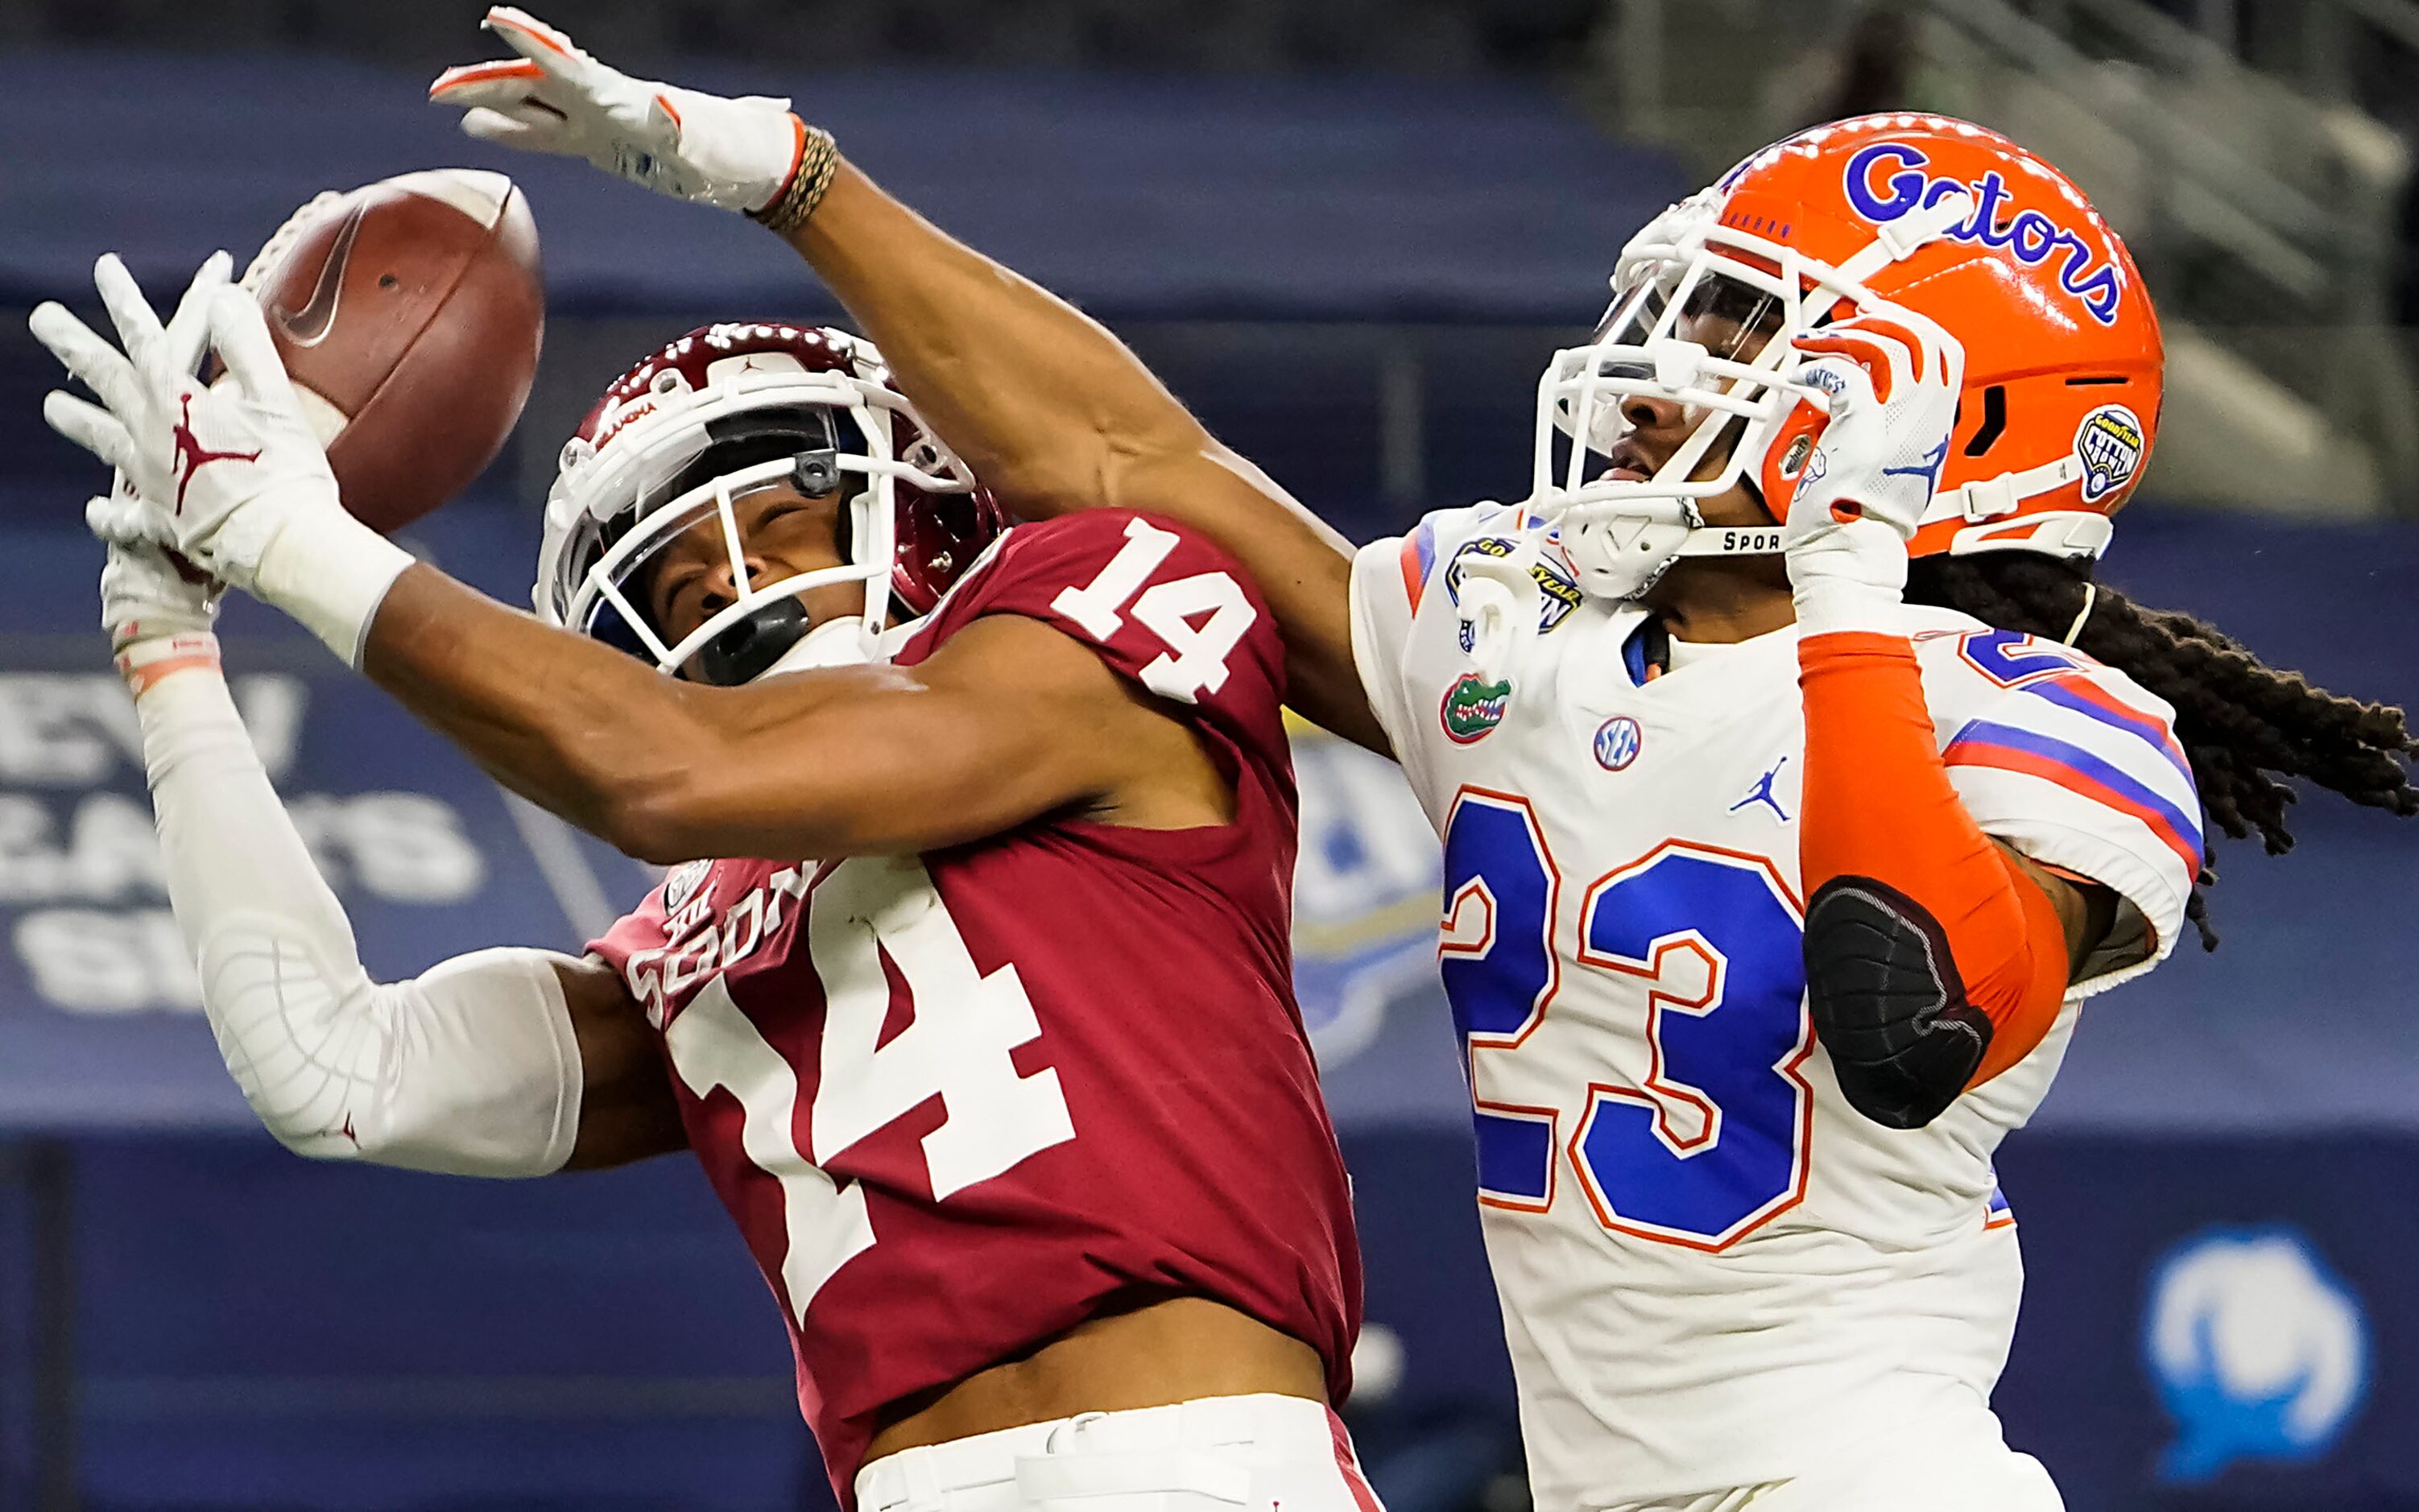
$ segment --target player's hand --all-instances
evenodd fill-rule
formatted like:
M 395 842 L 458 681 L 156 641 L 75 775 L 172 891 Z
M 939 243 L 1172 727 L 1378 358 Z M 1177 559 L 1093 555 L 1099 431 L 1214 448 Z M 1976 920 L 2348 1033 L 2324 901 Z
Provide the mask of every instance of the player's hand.
M 138 537 L 144 505 L 121 481 L 110 495 L 90 500 L 86 507 L 86 520 L 109 547 L 100 583 L 102 624 L 116 653 L 142 642 L 208 633 L 213 627 L 219 608 L 220 585 L 205 574 L 181 563 L 164 548 Z
M 1763 480 L 1767 501 L 1786 500 L 1783 540 L 1802 632 L 1880 627 L 1905 587 L 1906 548 L 1930 504 L 1946 461 L 1963 378 L 1963 346 L 1936 322 L 1901 307 L 1864 312 L 1795 342 L 1810 358 L 1799 367 L 1795 382 L 1824 396 L 1803 398 L 1784 421 L 1768 453 Z
M 152 451 L 134 444 L 134 436 L 147 424 L 151 383 L 191 382 L 208 341 L 211 301 L 227 282 L 232 261 L 223 253 L 205 260 L 164 328 L 116 255 L 104 255 L 95 266 L 95 285 L 118 333 L 122 350 L 110 345 L 62 306 L 50 301 L 34 309 L 27 323 L 34 335 L 101 400 L 99 406 L 57 391 L 45 396 L 44 416 L 54 429 L 119 470 L 132 495 L 161 497 L 175 490 L 173 454 L 164 446 Z
M 116 347 L 62 307 L 49 302 L 33 313 L 33 333 L 102 401 L 98 406 L 58 391 L 46 395 L 43 416 L 58 432 L 117 469 L 130 484 L 133 507 L 104 512 L 112 535 L 162 544 L 222 582 L 254 590 L 263 553 L 281 530 L 301 514 L 342 516 L 336 484 L 319 441 L 305 418 L 255 301 L 226 280 L 229 264 L 223 255 L 207 263 L 165 329 L 114 255 L 98 264 L 95 282 L 123 345 Z M 207 389 L 193 376 L 197 330 L 224 363 L 228 376 Z
M 757 97 L 729 99 L 624 75 L 578 49 L 567 36 L 514 7 L 490 8 L 483 24 L 519 54 L 517 59 L 448 69 L 430 87 L 431 101 L 467 109 L 462 127 L 470 136 L 544 152 L 578 157 L 629 181 L 672 197 L 741 211 L 762 210 L 783 193 L 798 166 L 808 137 L 786 99 Z

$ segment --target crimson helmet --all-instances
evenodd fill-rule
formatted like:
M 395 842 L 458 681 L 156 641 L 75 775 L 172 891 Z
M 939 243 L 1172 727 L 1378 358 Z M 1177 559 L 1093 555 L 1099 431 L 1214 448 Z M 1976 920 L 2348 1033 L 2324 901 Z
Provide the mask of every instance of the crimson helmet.
M 1540 383 L 1532 509 L 1554 525 L 1583 586 L 1607 597 L 1636 597 L 1679 556 L 1774 552 L 1779 532 L 1706 530 L 1696 502 L 1748 480 L 1784 501 L 1805 448 L 1774 444 L 1803 387 L 1792 339 L 1886 301 L 1929 316 L 1963 345 L 1964 383 L 1949 454 L 1911 548 L 1916 555 L 2019 549 L 2069 557 L 2098 557 L 2148 458 L 2161 405 L 2163 346 L 2157 316 L 2127 249 L 2077 187 L 2052 165 L 1995 131 L 1940 115 L 1889 114 L 1818 126 L 1753 153 L 1709 188 L 1659 215 L 1625 248 L 1613 278 L 1614 301 L 1592 343 L 1559 352 Z M 1696 428 L 1653 478 L 1609 476 L 1604 460 L 1629 429 L 1622 401 L 1635 395 L 1680 401 Z M 1738 431 L 1728 461 L 1709 478 L 1690 477 L 1725 432 Z
M 894 624 L 922 616 L 1006 526 L 1003 513 L 960 460 L 927 432 L 870 343 L 837 330 L 776 322 L 721 323 L 690 332 L 640 361 L 613 381 L 564 447 L 548 499 L 533 602 L 540 619 L 615 644 L 671 673 L 695 660 L 703 680 L 732 686 L 764 673 L 809 633 L 801 592 L 834 581 L 864 581 L 868 592 L 848 660 L 877 658 Z M 732 501 L 754 490 L 786 483 L 813 497 L 842 491 L 842 563 L 769 581 L 752 581 Z M 718 515 L 736 597 L 675 643 L 649 620 L 641 581 L 661 549 L 692 526 Z

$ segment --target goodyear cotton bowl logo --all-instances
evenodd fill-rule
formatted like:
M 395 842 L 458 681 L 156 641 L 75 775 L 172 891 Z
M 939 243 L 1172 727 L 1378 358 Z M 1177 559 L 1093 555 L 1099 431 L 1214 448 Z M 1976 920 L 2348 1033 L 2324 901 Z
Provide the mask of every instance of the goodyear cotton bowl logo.
M 2010 187 L 1995 169 L 1968 183 L 1925 171 L 1930 156 L 1910 143 L 1885 141 L 1869 146 L 1852 156 L 1844 171 L 1844 190 L 1854 210 L 1868 221 L 1883 224 L 1962 189 L 1974 197 L 1974 213 L 1946 233 L 1950 239 L 2008 253 L 2026 266 L 2038 266 L 2057 257 L 2060 287 L 2103 326 L 2113 326 L 2123 291 L 2122 276 L 2112 258 L 2087 238 L 2039 210 L 2027 208 L 2006 214 Z
M 1498 727 L 1506 715 L 1511 687 L 1507 681 L 1487 682 L 1474 673 L 1464 673 L 1446 690 L 1441 708 L 1441 720 L 1447 736 L 1457 744 L 1469 744 L 1479 740 Z
M 2087 503 L 2096 503 L 2129 482 L 2138 470 L 2144 451 L 2144 431 L 2137 415 L 2123 405 L 2107 405 L 2090 411 L 2079 427 L 2073 442 L 2074 454 L 2085 469 L 2081 496 Z
M 1576 580 L 1551 560 L 1542 556 L 1530 570 L 1540 590 L 1538 625 L 1539 633 L 1548 633 L 1560 627 L 1582 600 Z M 1517 544 L 1502 536 L 1482 536 L 1466 543 L 1456 552 L 1445 572 L 1444 582 L 1450 600 L 1456 606 L 1460 605 L 1470 559 L 1478 556 L 1500 559 L 1512 555 Z M 1460 622 L 1458 639 L 1465 655 L 1473 649 L 1475 626 L 1466 618 Z
M 2321 1457 L 2358 1413 L 2368 1384 L 2368 1330 L 2360 1301 L 2299 1232 L 2280 1227 L 2206 1230 L 2171 1250 L 2154 1273 L 2144 1340 L 2146 1361 L 2179 1432 L 2160 1460 L 2162 1479 L 2181 1483 L 2207 1482 L 2239 1458 L 2303 1461 Z

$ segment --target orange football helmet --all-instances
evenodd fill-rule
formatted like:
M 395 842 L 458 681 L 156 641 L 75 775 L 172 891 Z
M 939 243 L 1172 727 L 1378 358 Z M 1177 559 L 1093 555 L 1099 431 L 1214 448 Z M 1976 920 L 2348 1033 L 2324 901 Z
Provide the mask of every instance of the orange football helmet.
M 1532 510 L 1553 526 L 1584 587 L 1608 597 L 1637 597 L 1681 556 L 1765 554 L 1779 549 L 1779 530 L 1705 529 L 1696 502 L 1750 480 L 1768 500 L 1786 498 L 1806 447 L 1774 443 L 1805 387 L 1792 338 L 1886 302 L 1928 315 L 1964 346 L 1964 388 L 1947 462 L 1911 549 L 1916 554 L 2019 549 L 2096 558 L 2147 462 L 2159 412 L 2164 352 L 2157 318 L 2128 250 L 2075 186 L 2048 163 L 1998 134 L 1949 116 L 1894 113 L 1812 128 L 1752 154 L 1710 187 L 1661 214 L 1626 246 L 1612 281 L 1615 299 L 1590 344 L 1558 352 L 1540 384 Z M 1621 405 L 1634 395 L 1678 401 L 1700 419 L 1683 446 L 1652 475 L 1610 464 L 1630 424 Z M 1726 434 L 1735 439 L 1719 468 L 1702 468 Z

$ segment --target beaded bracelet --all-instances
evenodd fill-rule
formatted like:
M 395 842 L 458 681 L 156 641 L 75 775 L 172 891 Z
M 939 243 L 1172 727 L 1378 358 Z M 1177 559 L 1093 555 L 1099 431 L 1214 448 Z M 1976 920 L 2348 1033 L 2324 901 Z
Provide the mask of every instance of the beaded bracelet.
M 789 237 L 812 215 L 835 177 L 840 159 L 834 136 L 823 128 L 801 124 L 802 144 L 796 167 L 781 194 L 762 209 L 748 212 L 751 218 L 777 234 Z

